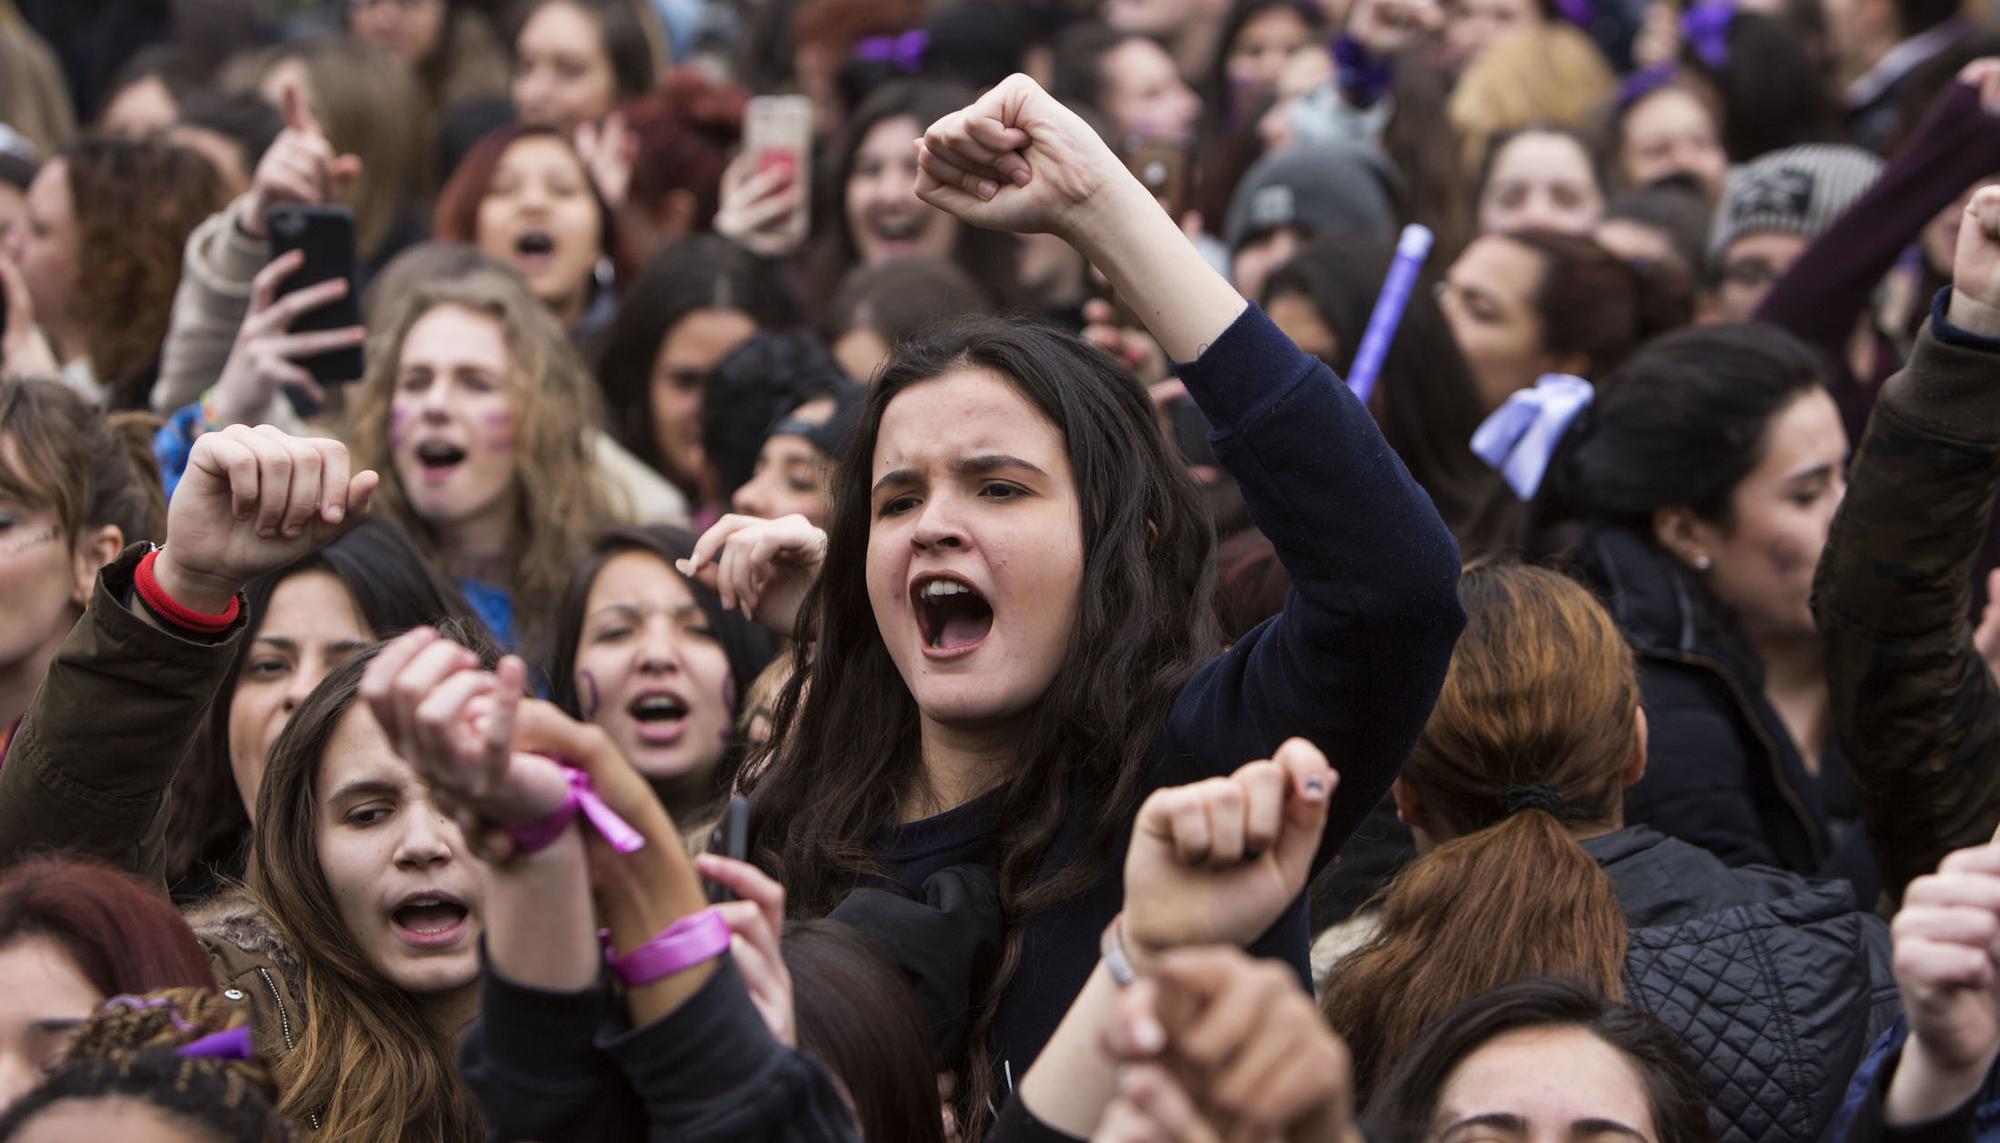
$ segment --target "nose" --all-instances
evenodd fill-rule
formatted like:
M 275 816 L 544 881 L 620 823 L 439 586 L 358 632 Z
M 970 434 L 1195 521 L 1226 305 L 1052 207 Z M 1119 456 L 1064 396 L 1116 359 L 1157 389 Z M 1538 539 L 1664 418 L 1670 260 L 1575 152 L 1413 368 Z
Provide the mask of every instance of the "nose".
M 0 1051 L 0 1113 L 4 1111 L 24 1095 L 38 1085 L 42 1077 L 40 1069 L 18 1052 L 12 1051 Z
M 403 830 L 397 841 L 393 859 L 398 868 L 406 870 L 422 870 L 449 863 L 453 854 L 453 843 L 457 836 L 456 827 L 434 807 L 426 803 L 420 802 L 411 806 L 408 812 L 402 816 Z
M 925 502 L 912 534 L 913 545 L 920 551 L 943 550 L 959 550 L 970 546 L 970 536 L 960 521 L 949 496 L 937 496 Z
M 766 474 L 760 473 L 749 482 L 738 489 L 731 498 L 731 507 L 736 513 L 761 519 L 771 519 L 770 504 L 764 489 Z
M 681 670 L 680 641 L 673 629 L 671 619 L 663 614 L 655 614 L 646 622 L 640 643 L 638 669 L 644 674 L 675 674 Z
M 325 669 L 301 669 L 293 672 L 283 696 L 282 709 L 287 716 L 295 712 L 325 675 Z

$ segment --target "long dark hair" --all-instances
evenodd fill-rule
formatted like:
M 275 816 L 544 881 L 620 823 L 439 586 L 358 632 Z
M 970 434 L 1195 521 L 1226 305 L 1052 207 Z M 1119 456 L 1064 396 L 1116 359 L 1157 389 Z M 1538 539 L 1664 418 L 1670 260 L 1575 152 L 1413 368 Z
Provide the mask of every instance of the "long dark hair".
M 1608 1001 L 1581 984 L 1562 979 L 1532 978 L 1508 983 L 1463 1003 L 1447 1014 L 1396 1063 L 1387 1081 L 1369 1103 L 1364 1120 L 1373 1132 L 1393 1143 L 1415 1143 L 1428 1137 L 1443 1090 L 1457 1067 L 1478 1050 L 1502 1036 L 1520 1030 L 1571 1027 L 1584 1030 L 1623 1055 L 1643 1081 L 1659 1143 L 1710 1143 L 1714 1138 L 1705 1095 L 1681 1044 L 1668 1029 L 1639 1009 Z
M 675 327 L 692 312 L 712 308 L 741 310 L 763 329 L 781 323 L 787 308 L 777 283 L 764 264 L 733 243 L 713 235 L 693 235 L 674 242 L 650 257 L 625 295 L 595 365 L 604 396 L 610 431 L 622 446 L 689 492 L 698 493 L 698 474 L 671 471 L 659 448 L 651 401 L 652 374 L 660 346 Z
M 536 13 L 553 3 L 567 3 L 588 15 L 598 27 L 600 45 L 612 69 L 617 100 L 633 98 L 654 88 L 656 76 L 651 47 L 643 25 L 632 5 L 621 0 L 523 0 L 508 13 L 507 38 L 510 55 L 517 53 L 521 32 Z
M 1368 404 L 1385 438 L 1464 544 L 1501 543 L 1512 535 L 1472 535 L 1476 521 L 1499 500 L 1501 486 L 1496 474 L 1470 451 L 1469 443 L 1483 416 L 1479 390 L 1438 304 L 1428 290 L 1414 291 Z M 1264 288 L 1264 305 L 1291 294 L 1307 299 L 1337 339 L 1337 353 L 1326 363 L 1342 376 L 1349 371 L 1392 257 L 1392 246 L 1376 238 L 1348 233 L 1318 237 L 1269 277 Z
M 782 956 L 793 982 L 795 1025 L 799 1048 L 821 1060 L 841 1083 L 852 1100 L 863 1139 L 943 1143 L 942 1117 L 930 1035 L 911 984 L 897 964 L 866 938 L 840 921 L 824 918 L 789 924 L 782 938 Z
M 954 370 L 979 367 L 1003 377 L 1062 432 L 1080 499 L 1084 561 L 1078 617 L 1054 686 L 1036 703 L 1015 743 L 1007 778 L 993 794 L 991 861 L 997 870 L 1007 939 L 1002 962 L 977 1003 L 968 1106 L 982 1107 L 993 1086 L 984 1046 L 1000 998 L 1020 962 L 1021 926 L 1032 916 L 1077 897 L 1100 876 L 1136 806 L 1155 738 L 1184 683 L 1221 645 L 1208 602 L 1214 584 L 1213 536 L 1201 495 L 1165 440 L 1142 388 L 1104 354 L 1071 335 L 1035 325 L 971 317 L 903 346 L 874 386 L 835 474 L 824 571 L 802 610 L 796 635 L 807 657 L 777 702 L 772 765 L 757 781 L 755 859 L 788 887 L 794 907 L 805 916 L 825 914 L 857 881 L 880 872 L 870 844 L 923 779 L 917 707 L 880 634 L 867 587 L 872 463 L 883 413 L 901 392 Z M 1082 806 L 1092 826 L 1079 859 L 1045 878 L 1039 868 L 1060 824 Z
M 276 1065 L 281 1088 L 278 1110 L 295 1121 L 319 1114 L 331 1140 L 418 1138 L 468 1142 L 482 1137 L 483 1112 L 457 1073 L 451 1039 L 439 1030 L 420 999 L 382 976 L 343 921 L 320 856 L 318 776 L 334 735 L 355 705 L 365 669 L 380 649 L 380 644 L 333 670 L 303 703 L 277 741 L 259 796 L 259 818 L 248 885 L 252 898 L 304 963 L 303 979 L 293 986 L 310 1015 L 295 1047 Z
M 385 517 L 370 515 L 328 545 L 282 568 L 253 579 L 243 590 L 248 626 L 186 761 L 176 773 L 168 792 L 169 818 L 174 824 L 165 843 L 168 882 L 192 896 L 214 887 L 200 868 L 205 864 L 228 876 L 240 874 L 251 826 L 230 764 L 229 713 L 235 692 L 277 589 L 294 575 L 323 571 L 339 580 L 375 639 L 387 639 L 412 628 L 450 620 L 471 638 L 492 639 L 456 587 L 435 570 L 401 529 Z
M 835 150 L 827 178 L 819 188 L 815 208 L 824 236 L 814 254 L 813 293 L 816 312 L 824 312 L 847 273 L 858 264 L 859 252 L 847 218 L 845 198 L 861 146 L 872 129 L 883 122 L 904 117 L 914 118 L 919 134 L 933 122 L 966 106 L 974 93 L 957 85 L 932 81 L 908 81 L 887 84 L 877 89 L 854 111 Z M 976 281 L 985 285 L 1004 306 L 1018 300 L 1018 239 L 1012 234 L 961 224 L 952 259 Z
M 1664 508 L 1684 507 L 1711 523 L 1728 524 L 1733 491 L 1763 458 L 1770 421 L 1800 397 L 1821 386 L 1820 362 L 1814 351 L 1790 334 L 1766 324 L 1711 326 L 1679 333 L 1650 344 L 1603 384 L 1598 401 L 1568 433 L 1552 464 L 1537 507 L 1545 514 L 1592 524 L 1629 527 L 1650 538 L 1653 514 Z
M 718 596 L 699 582 L 681 577 L 673 561 L 691 556 L 696 537 L 680 528 L 659 525 L 616 529 L 597 537 L 583 556 L 558 603 L 548 647 L 541 657 L 549 672 L 550 700 L 572 717 L 588 722 L 594 715 L 583 710 L 574 672 L 590 591 L 606 564 L 619 555 L 637 551 L 655 556 L 666 566 L 667 573 L 685 581 L 727 657 L 734 696 L 744 696 L 773 655 L 773 640 L 761 627 L 737 614 L 723 610 Z M 706 816 L 731 788 L 746 751 L 746 743 L 737 735 L 711 774 L 690 775 L 694 789 L 683 789 L 688 783 L 672 780 L 654 781 L 655 790 L 683 828 Z M 699 810 L 691 817 L 685 812 L 691 804 Z

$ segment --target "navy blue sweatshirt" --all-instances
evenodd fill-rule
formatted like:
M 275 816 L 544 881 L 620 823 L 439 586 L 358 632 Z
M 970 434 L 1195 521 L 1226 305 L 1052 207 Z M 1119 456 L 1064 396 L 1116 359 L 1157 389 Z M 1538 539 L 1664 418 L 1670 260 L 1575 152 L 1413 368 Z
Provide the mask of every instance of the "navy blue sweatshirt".
M 1147 791 L 1228 774 L 1246 762 L 1268 757 L 1287 737 L 1305 737 L 1322 749 L 1340 777 L 1316 868 L 1332 856 L 1387 790 L 1428 718 L 1465 619 L 1456 594 L 1459 560 L 1456 543 L 1435 509 L 1344 383 L 1317 358 L 1303 354 L 1253 305 L 1195 362 L 1178 373 L 1209 420 L 1218 460 L 1238 481 L 1252 521 L 1271 541 L 1293 584 L 1284 609 L 1200 669 L 1181 692 L 1155 745 Z M 1103 874 L 1081 897 L 1029 920 L 1020 964 L 1003 997 L 991 1045 L 1005 1091 L 1023 1076 L 1094 969 L 1102 931 L 1120 908 L 1128 826 Z M 991 795 L 941 815 L 881 830 L 875 850 L 893 878 L 915 894 L 931 875 L 949 866 L 987 858 Z M 1291 962 L 1307 983 L 1308 915 L 1303 895 L 1251 951 Z M 1076 857 L 1086 842 L 1096 807 L 1078 803 L 1060 828 L 1041 867 L 1049 876 Z

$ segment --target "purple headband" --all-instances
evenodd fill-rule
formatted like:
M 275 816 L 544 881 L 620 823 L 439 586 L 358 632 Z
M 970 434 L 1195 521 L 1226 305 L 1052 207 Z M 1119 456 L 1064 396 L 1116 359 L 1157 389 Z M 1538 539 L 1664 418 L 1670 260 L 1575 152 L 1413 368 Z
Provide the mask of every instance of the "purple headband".
M 1582 29 L 1589 29 L 1594 21 L 1595 17 L 1594 7 L 1589 0 L 1554 0 L 1555 6 L 1564 19 Z
M 1729 58 L 1729 33 L 1738 10 L 1735 0 L 1704 0 L 1685 11 L 1680 22 L 1680 35 L 1707 67 L 1718 72 L 1727 65 Z
M 920 28 L 896 36 L 884 35 L 863 38 L 855 42 L 851 55 L 858 61 L 888 63 L 912 74 L 921 70 L 929 43 L 929 34 Z
M 1617 108 L 1621 114 L 1646 97 L 1674 82 L 1678 75 L 1678 69 L 1673 63 L 1659 63 L 1632 73 L 1620 84 L 1616 98 Z

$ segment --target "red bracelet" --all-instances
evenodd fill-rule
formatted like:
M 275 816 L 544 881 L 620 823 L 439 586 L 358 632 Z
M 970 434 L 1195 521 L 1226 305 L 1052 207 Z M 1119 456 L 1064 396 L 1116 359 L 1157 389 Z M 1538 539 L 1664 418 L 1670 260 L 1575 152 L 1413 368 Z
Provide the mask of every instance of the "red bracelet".
M 156 548 L 144 555 L 136 567 L 133 579 L 135 590 L 144 604 L 160 618 L 177 627 L 201 634 L 219 634 L 227 630 L 236 620 L 240 612 L 240 599 L 233 595 L 225 611 L 218 614 L 206 614 L 193 611 L 174 601 L 159 584 L 154 573 L 154 564 L 162 549 Z

